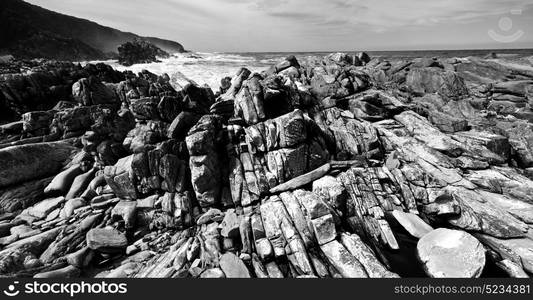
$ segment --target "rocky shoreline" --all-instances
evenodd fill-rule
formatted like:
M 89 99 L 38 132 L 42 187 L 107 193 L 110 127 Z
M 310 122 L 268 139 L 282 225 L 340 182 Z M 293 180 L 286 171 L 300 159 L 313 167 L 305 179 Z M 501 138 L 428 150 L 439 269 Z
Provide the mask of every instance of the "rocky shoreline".
M 529 277 L 533 272 L 533 73 L 479 58 L 387 60 L 370 58 L 366 53 L 352 54 L 337 53 L 303 62 L 291 56 L 259 75 L 243 68 L 232 78 L 223 78 L 218 92 L 177 75 L 119 72 L 103 64 L 81 66 L 65 62 L 18 61 L 0 65 L 0 166 L 0 272 L 1 276 L 50 278 L 85 277 L 311 278 L 372 277 Z

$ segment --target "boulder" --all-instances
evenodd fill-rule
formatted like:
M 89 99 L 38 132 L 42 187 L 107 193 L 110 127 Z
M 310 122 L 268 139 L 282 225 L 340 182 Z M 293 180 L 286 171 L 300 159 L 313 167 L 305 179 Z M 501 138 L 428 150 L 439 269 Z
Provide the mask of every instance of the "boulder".
M 168 139 L 175 139 L 180 140 L 184 139 L 191 128 L 199 121 L 200 117 L 198 114 L 191 112 L 184 112 L 179 113 L 179 114 L 172 122 L 168 129 L 167 134 Z
M 81 79 L 73 84 L 72 89 L 72 94 L 75 100 L 79 103 L 85 106 L 104 104 L 116 103 L 118 102 L 118 98 L 113 90 L 101 82 L 95 77 L 90 77 Z
M 125 222 L 125 228 L 128 229 L 134 228 L 135 223 L 137 215 L 136 216 L 137 208 L 137 201 L 130 201 L 122 200 L 115 205 L 111 212 L 111 217 L 113 218 L 117 217 Z
M 330 212 L 327 206 L 319 195 L 303 190 L 297 190 L 293 193 L 300 203 L 302 208 L 304 209 L 305 213 L 309 219 L 313 220 L 324 216 L 330 214 Z
M 320 99 L 324 99 L 328 97 L 335 98 L 341 98 L 341 96 L 346 96 L 348 95 L 343 95 L 339 92 L 341 89 L 341 83 L 337 82 L 335 76 L 327 74 L 319 74 L 314 75 L 311 79 L 311 86 L 310 90 L 315 98 Z
M 82 198 L 75 198 L 67 201 L 66 202 L 60 214 L 61 219 L 62 218 L 68 218 L 73 215 L 75 210 L 88 204 L 88 202 Z
M 237 94 L 240 91 L 244 81 L 250 77 L 251 73 L 247 68 L 242 68 L 237 71 L 237 74 L 232 78 L 230 86 L 223 95 L 222 94 L 218 100 L 219 101 L 234 101 Z
M 81 175 L 83 171 L 81 169 L 80 165 L 76 164 L 56 175 L 50 184 L 45 188 L 44 192 L 48 194 L 52 194 L 56 193 L 62 195 L 66 195 L 70 189 L 74 180 L 77 176 Z
M 91 249 L 99 252 L 106 253 L 120 253 L 124 251 L 128 245 L 128 242 L 125 234 L 115 229 L 103 228 L 95 228 L 88 231 L 86 237 L 87 246 Z
M 94 257 L 94 251 L 88 247 L 84 247 L 79 250 L 75 252 L 68 254 L 66 257 L 67 262 L 72 266 L 79 268 L 84 268 L 88 267 Z
M 141 120 L 160 120 L 160 116 L 158 106 L 160 100 L 156 97 L 149 97 L 145 98 L 137 99 L 132 99 L 131 104 L 131 109 L 136 119 Z
M 356 55 L 356 56 L 360 62 L 364 65 L 368 64 L 371 60 L 370 56 L 365 52 L 358 52 Z
M 423 94 L 438 93 L 444 97 L 454 99 L 461 99 L 468 96 L 469 92 L 463 78 L 453 71 L 445 71 L 439 68 L 413 68 L 408 74 L 406 80 L 406 86 L 416 95 L 422 96 Z
M 207 85 L 201 86 L 192 83 L 188 83 L 190 84 L 185 85 L 181 91 L 181 94 L 185 95 L 183 99 L 182 108 L 185 111 L 190 111 L 199 114 L 204 114 L 208 113 L 210 108 L 215 102 L 213 91 Z
M 214 115 L 204 115 L 198 122 L 189 132 L 186 141 L 190 156 L 189 162 L 191 173 L 191 181 L 198 200 L 202 207 L 209 207 L 217 204 L 220 200 L 221 188 L 220 184 L 221 180 L 221 171 L 219 158 L 221 154 L 219 150 L 218 139 L 221 129 L 221 118 Z
M 307 139 L 307 128 L 302 111 L 298 109 L 274 119 L 259 123 L 245 128 L 246 138 L 248 142 L 253 148 L 253 150 L 260 152 L 266 152 L 276 150 L 282 148 L 291 148 L 301 144 Z
M 428 276 L 435 278 L 476 278 L 480 276 L 485 265 L 485 249 L 481 243 L 471 235 L 463 231 L 454 230 L 439 228 L 425 235 L 418 241 L 417 248 L 417 254 Z
M 65 142 L 52 142 L 48 143 L 44 143 L 15 146 L 0 149 L 0 164 L 5 167 L 0 169 L 0 188 L 15 184 L 45 177 L 55 174 L 60 171 L 67 159 L 72 155 L 76 148 Z
M 82 193 L 86 190 L 89 185 L 89 184 L 94 178 L 95 173 L 97 172 L 97 168 L 92 168 L 92 169 L 85 173 L 78 176 L 74 179 L 70 188 L 66 196 L 65 195 L 66 200 L 68 200 L 81 196 Z
M 353 57 L 345 53 L 337 52 L 339 53 L 333 53 L 327 56 L 326 59 L 330 60 L 337 64 L 345 66 L 354 64 L 354 60 Z
M 151 120 L 145 123 L 137 123 L 134 129 L 128 132 L 123 142 L 124 147 L 134 153 L 142 152 L 150 145 L 154 145 L 167 139 L 168 123 L 160 121 L 155 121 Z
M 35 111 L 26 113 L 22 115 L 23 127 L 23 131 L 26 133 L 31 133 L 35 135 L 41 135 L 48 134 L 50 125 L 54 117 L 55 112 L 57 111 L 52 110 L 48 111 Z
M 234 254 L 230 252 L 227 252 L 220 257 L 220 267 L 224 273 L 227 278 L 251 278 L 250 273 L 243 261 L 238 257 Z
M 208 269 L 203 272 L 200 274 L 200 278 L 204 278 L 219 279 L 226 278 L 226 277 L 223 271 L 219 268 L 211 268 L 213 269 Z
M 199 225 L 207 224 L 213 222 L 218 222 L 222 221 L 225 215 L 218 209 L 214 208 L 210 208 L 208 211 L 203 214 L 199 216 L 196 222 Z
M 264 96 L 263 88 L 260 83 L 261 77 L 257 74 L 253 74 L 248 80 L 244 81 L 241 89 L 237 95 L 236 95 L 234 104 L 236 115 L 244 120 L 246 124 L 251 125 L 255 124 L 265 119 Z
M 34 217 L 38 219 L 42 219 L 46 217 L 46 216 L 57 208 L 66 201 L 64 197 L 58 197 L 56 198 L 52 198 L 44 200 L 33 206 L 27 209 L 26 212 L 29 215 Z
M 130 66 L 135 64 L 156 62 L 158 57 L 168 57 L 169 54 L 147 41 L 143 40 L 139 38 L 137 38 L 132 41 L 127 42 L 123 44 L 118 47 L 119 58 L 119 63 L 125 66 Z
M 54 179 L 51 177 L 47 178 L 29 181 L 19 185 L 14 185 L 0 189 L 0 213 L 11 213 L 23 209 L 32 205 L 41 200 L 45 197 L 44 190 L 47 185 Z
M 133 159 L 134 155 L 131 155 L 121 159 L 113 166 L 106 166 L 104 169 L 104 176 L 107 183 L 113 190 L 116 195 L 120 198 L 129 199 L 137 199 L 138 195 L 134 180 L 134 173 L 132 167 Z
M 341 212 L 345 211 L 348 194 L 341 182 L 337 181 L 334 177 L 330 176 L 325 176 L 313 182 L 313 192 L 323 197 L 332 207 Z
M 279 73 L 292 67 L 297 69 L 301 68 L 296 57 L 292 55 L 290 55 L 283 60 L 277 64 L 271 67 L 267 72 L 267 74 L 272 74 Z
M 159 102 L 158 106 L 157 106 L 159 113 L 160 118 L 165 121 L 168 122 L 172 122 L 181 112 L 181 107 L 180 98 L 172 96 L 163 96 Z

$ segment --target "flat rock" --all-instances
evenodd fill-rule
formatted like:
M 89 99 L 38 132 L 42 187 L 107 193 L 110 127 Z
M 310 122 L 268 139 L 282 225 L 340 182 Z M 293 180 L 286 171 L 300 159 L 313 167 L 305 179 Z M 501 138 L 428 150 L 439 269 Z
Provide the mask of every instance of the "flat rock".
M 39 273 L 34 276 L 34 278 L 39 278 L 43 279 L 48 278 L 78 278 L 81 272 L 81 270 L 74 266 L 70 266 L 69 264 L 69 266 L 59 269 L 46 272 Z
M 306 247 L 313 247 L 315 243 L 314 235 L 305 216 L 300 204 L 298 200 L 291 192 L 285 192 L 280 194 L 281 199 L 296 228 Z
M 480 276 L 485 264 L 485 249 L 481 243 L 471 235 L 463 231 L 454 230 L 439 228 L 427 234 L 418 241 L 417 248 L 418 256 L 428 276 L 435 278 L 476 278 Z
M 29 232 L 33 231 L 31 230 L 33 229 L 29 226 L 24 224 L 21 225 L 15 226 L 10 229 L 10 231 L 11 235 L 20 236 L 18 237 L 23 236 Z
M 218 222 L 224 219 L 224 214 L 218 209 L 214 208 L 210 208 L 207 212 L 203 214 L 198 218 L 197 223 L 199 225 L 207 224 L 213 222 Z
M 74 165 L 69 168 L 63 171 L 56 175 L 50 184 L 45 188 L 44 192 L 48 194 L 54 193 L 58 193 L 60 195 L 66 195 L 69 190 L 75 178 L 82 173 L 81 169 L 79 165 Z
M 15 146 L 0 149 L 0 164 L 5 167 L 0 168 L 0 187 L 4 187 L 15 184 L 56 174 L 62 168 L 64 163 L 76 149 L 76 148 L 65 142 L 55 142 L 51 143 L 44 143 Z
M 208 278 L 215 279 L 226 278 L 226 277 L 224 273 L 221 269 L 217 268 L 211 268 L 213 269 L 208 269 L 203 272 L 200 274 L 200 278 Z
M 476 236 L 486 247 L 499 254 L 500 257 L 511 261 L 520 266 L 529 273 L 533 273 L 533 235 L 529 234 L 527 238 L 513 239 L 500 239 L 481 234 L 476 234 Z
M 465 230 L 477 231 L 501 238 L 515 238 L 525 236 L 528 230 L 528 225 L 513 216 L 500 206 L 498 206 L 485 199 L 479 192 L 461 187 L 449 187 L 445 190 L 459 203 L 461 210 L 460 217 L 455 217 L 448 219 L 448 223 Z
M 344 278 L 367 278 L 368 276 L 364 268 L 361 264 L 342 244 L 337 241 L 333 241 L 320 247 L 330 262 L 338 271 Z
M 29 208 L 26 211 L 27 214 L 30 215 L 39 219 L 43 219 L 44 218 L 50 213 L 58 207 L 65 201 L 65 197 L 59 197 L 55 198 L 52 198 L 44 200 Z
M 44 198 L 44 188 L 52 181 L 52 177 L 30 181 L 29 181 L 19 185 L 15 185 L 0 189 L 0 213 L 7 213 L 14 212 L 29 206 L 33 205 Z
M 413 236 L 420 239 L 426 234 L 432 231 L 434 229 L 426 223 L 418 216 L 414 214 L 410 213 L 406 213 L 401 211 L 396 210 L 392 212 L 392 216 L 397 220 L 400 225 L 404 228 Z
M 86 239 L 88 247 L 94 250 L 105 253 L 112 253 L 121 252 L 125 250 L 128 244 L 125 234 L 115 229 L 101 228 L 90 229 L 86 236 Z
M 230 252 L 227 252 L 220 257 L 220 267 L 228 279 L 229 278 L 251 278 L 250 274 L 246 266 L 242 260 L 234 254 Z
M 386 269 L 384 265 L 375 257 L 371 249 L 362 241 L 360 237 L 355 234 L 351 234 L 343 233 L 341 236 L 341 242 L 352 255 L 361 263 L 368 274 L 370 278 L 396 278 L 400 276 Z

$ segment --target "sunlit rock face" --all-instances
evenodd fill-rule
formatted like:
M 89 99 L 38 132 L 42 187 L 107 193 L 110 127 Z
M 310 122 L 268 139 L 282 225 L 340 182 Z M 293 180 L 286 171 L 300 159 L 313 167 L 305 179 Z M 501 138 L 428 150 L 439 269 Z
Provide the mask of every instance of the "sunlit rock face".
M 33 75 L 23 74 L 2 77 L 0 101 L 16 112 L 0 126 L 0 246 L 0 274 L 16 276 L 183 277 L 213 278 L 354 277 L 492 277 L 491 269 L 515 278 L 533 273 L 531 226 L 533 222 L 533 146 L 531 120 L 531 74 L 477 58 L 389 60 L 370 58 L 367 54 L 336 53 L 300 62 L 292 55 L 260 73 L 240 68 L 233 78 L 222 78 L 220 92 L 197 84 L 180 73 L 157 75 L 150 72 L 117 72 L 103 65 L 80 67 L 58 64 L 46 65 L 51 70 L 72 70 L 61 74 L 62 86 L 51 78 L 34 85 L 31 95 L 40 95 L 47 106 L 35 106 L 25 92 Z M 66 97 L 54 97 L 66 91 Z

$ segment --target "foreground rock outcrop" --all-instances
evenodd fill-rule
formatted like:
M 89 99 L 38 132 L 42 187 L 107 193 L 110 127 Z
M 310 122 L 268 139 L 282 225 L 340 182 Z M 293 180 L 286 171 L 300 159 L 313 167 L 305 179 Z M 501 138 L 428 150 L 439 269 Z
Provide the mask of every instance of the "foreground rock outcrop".
M 208 86 L 200 86 L 179 76 L 124 72 L 116 81 L 109 80 L 109 71 L 73 78 L 67 86 L 71 95 L 52 109 L 37 111 L 21 109 L 22 121 L 1 125 L 0 172 L 0 274 L 24 277 L 196 277 L 201 278 L 368 277 L 372 278 L 409 277 L 529 277 L 533 272 L 533 235 L 533 150 L 531 140 L 531 106 L 533 75 L 478 58 L 393 60 L 372 59 L 363 53 L 356 55 L 339 53 L 302 62 L 291 56 L 259 74 L 241 68 L 216 96 Z M 17 85 L 10 85 L 11 94 L 17 94 Z

